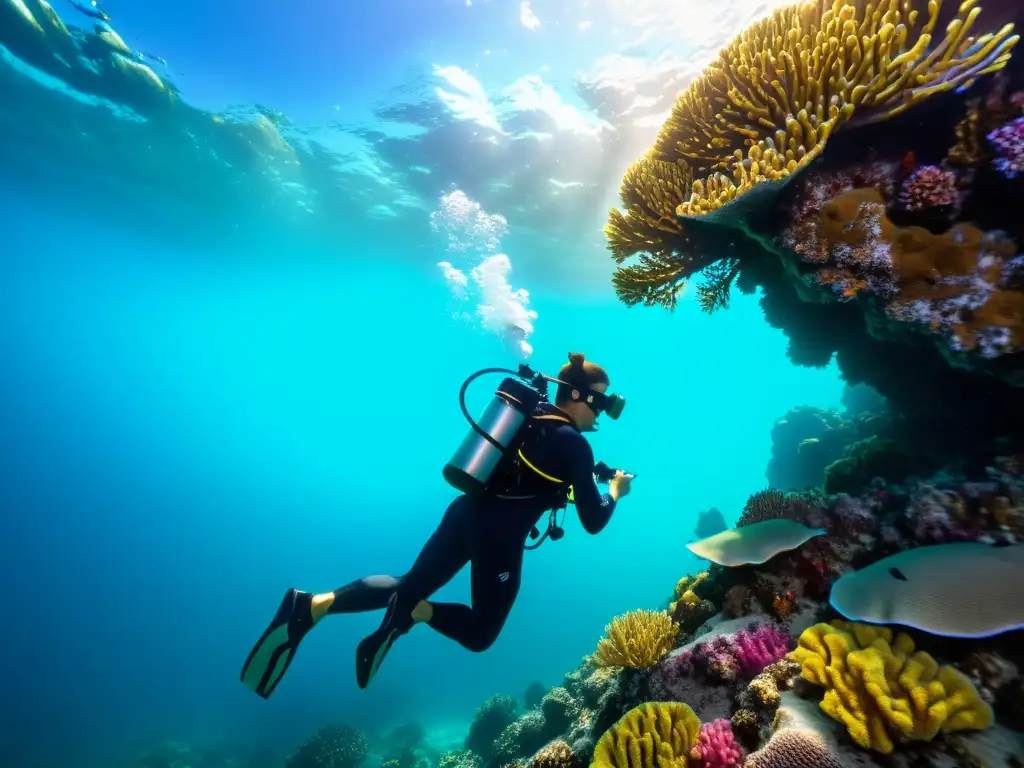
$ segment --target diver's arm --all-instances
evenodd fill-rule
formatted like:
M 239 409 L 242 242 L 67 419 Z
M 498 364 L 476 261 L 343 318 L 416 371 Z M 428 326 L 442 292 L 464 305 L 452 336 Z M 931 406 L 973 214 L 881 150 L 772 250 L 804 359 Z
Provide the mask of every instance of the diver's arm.
M 597 534 L 608 524 L 617 501 L 611 493 L 602 494 L 597 485 L 594 475 L 595 462 L 593 452 L 588 442 L 582 435 L 574 434 L 574 438 L 566 447 L 570 483 L 572 484 L 576 509 L 583 528 L 590 534 Z

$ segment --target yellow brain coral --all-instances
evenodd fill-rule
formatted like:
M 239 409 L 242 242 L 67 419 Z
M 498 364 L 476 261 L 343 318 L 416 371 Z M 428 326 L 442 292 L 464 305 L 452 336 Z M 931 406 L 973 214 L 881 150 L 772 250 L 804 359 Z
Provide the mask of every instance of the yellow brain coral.
M 845 725 L 851 737 L 861 747 L 888 754 L 894 749 L 894 737 L 909 740 L 932 740 L 939 732 L 985 729 L 993 723 L 993 711 L 980 697 L 970 679 L 950 666 L 941 666 L 927 653 L 916 651 L 912 639 L 902 632 L 894 636 L 890 628 L 834 620 L 831 624 L 820 623 L 805 630 L 799 638 L 798 647 L 788 657 L 801 664 L 801 677 L 827 689 L 820 706 L 829 716 Z
M 678 635 L 679 627 L 665 611 L 636 610 L 614 618 L 605 630 L 607 636 L 601 639 L 591 659 L 594 665 L 604 667 L 624 667 L 640 669 L 652 666 L 673 647 Z
M 596 746 L 591 768 L 686 768 L 699 735 L 700 721 L 689 706 L 676 702 L 644 704 L 629 711 L 611 728 L 603 734 Z
M 881 0 L 872 3 L 841 0 L 815 0 L 782 8 L 737 36 L 679 97 L 651 152 L 626 171 L 620 191 L 623 211 L 612 211 L 605 231 L 613 257 L 619 264 L 634 254 L 645 253 L 640 265 L 618 269 L 614 285 L 624 302 L 672 305 L 684 280 L 709 264 L 705 259 L 672 253 L 687 244 L 676 217 L 700 215 L 721 207 L 755 185 L 784 178 L 819 155 L 831 133 L 853 119 L 872 121 L 890 118 L 929 95 L 968 84 L 980 76 L 1004 68 L 1018 39 L 1010 24 L 993 33 L 971 36 L 981 10 L 976 0 L 964 0 L 942 34 L 935 32 L 942 0 Z

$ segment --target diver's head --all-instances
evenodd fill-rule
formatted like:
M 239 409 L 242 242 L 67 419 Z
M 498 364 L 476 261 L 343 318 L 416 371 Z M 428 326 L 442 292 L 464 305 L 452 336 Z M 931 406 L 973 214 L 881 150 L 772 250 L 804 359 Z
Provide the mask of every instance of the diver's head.
M 622 410 L 625 400 L 615 395 L 606 395 L 610 381 L 604 368 L 590 361 L 586 361 L 582 353 L 570 353 L 569 362 L 561 368 L 557 377 L 559 382 L 556 393 L 555 405 L 567 413 L 582 432 L 595 431 L 598 416 L 602 413 L 608 413 L 610 418 L 617 419 Z

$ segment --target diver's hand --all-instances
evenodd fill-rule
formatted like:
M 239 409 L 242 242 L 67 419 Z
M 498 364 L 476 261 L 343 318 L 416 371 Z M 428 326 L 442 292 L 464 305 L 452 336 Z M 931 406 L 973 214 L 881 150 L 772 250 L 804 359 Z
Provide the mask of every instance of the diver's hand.
M 615 501 L 629 494 L 631 490 L 631 483 L 633 476 L 618 469 L 609 483 L 609 493 Z

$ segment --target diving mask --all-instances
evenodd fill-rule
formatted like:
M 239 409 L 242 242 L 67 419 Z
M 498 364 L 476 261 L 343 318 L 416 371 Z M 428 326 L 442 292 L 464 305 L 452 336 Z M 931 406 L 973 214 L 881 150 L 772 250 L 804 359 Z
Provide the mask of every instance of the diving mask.
M 587 395 L 582 400 L 597 414 L 605 413 L 610 419 L 617 420 L 621 414 L 625 406 L 626 402 L 625 398 L 620 395 L 603 393 L 587 389 Z

